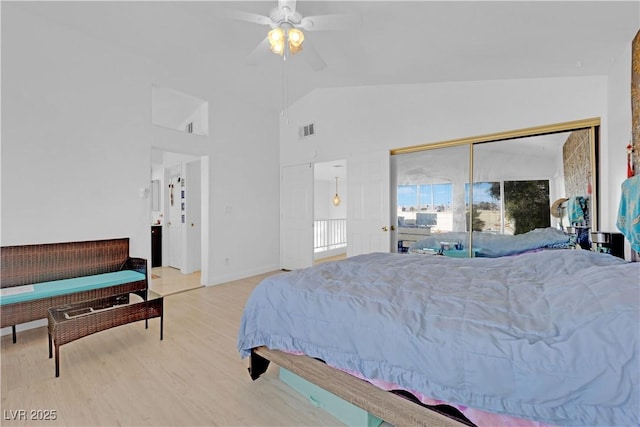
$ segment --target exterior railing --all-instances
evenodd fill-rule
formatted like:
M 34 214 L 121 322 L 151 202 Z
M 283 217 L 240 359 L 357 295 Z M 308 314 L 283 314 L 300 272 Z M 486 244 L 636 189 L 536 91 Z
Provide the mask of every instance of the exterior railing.
M 314 253 L 330 251 L 336 249 L 347 247 L 347 234 L 346 219 L 328 219 L 324 220 L 314 220 Z

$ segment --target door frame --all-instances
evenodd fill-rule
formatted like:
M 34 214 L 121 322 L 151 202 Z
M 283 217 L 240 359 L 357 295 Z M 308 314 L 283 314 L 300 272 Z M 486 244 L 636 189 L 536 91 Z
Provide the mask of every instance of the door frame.
M 210 227 L 209 190 L 210 186 L 209 181 L 209 156 L 204 154 L 196 154 L 184 152 L 177 150 L 163 148 L 155 146 L 151 146 L 150 154 L 151 164 L 149 169 L 150 179 L 152 179 L 153 152 L 170 153 L 191 156 L 196 160 L 200 160 L 200 212 L 201 216 L 200 251 L 200 270 L 201 274 L 200 281 L 200 285 L 206 285 L 207 278 L 209 277 L 210 265 L 209 259 L 210 247 Z M 162 186 L 163 199 L 164 201 L 162 212 L 165 213 L 165 207 L 168 203 L 167 198 L 167 186 L 165 180 Z M 149 222 L 153 223 L 151 205 L 149 202 L 148 211 Z M 163 233 L 163 246 L 167 243 L 168 233 Z M 165 262 L 166 257 L 163 257 L 163 265 Z M 163 222 L 163 229 L 167 223 Z M 185 250 L 183 244 L 183 257 Z M 163 180 L 165 175 L 163 171 Z M 149 246 L 152 241 L 149 240 Z M 184 258 L 182 264 L 184 265 Z
M 335 209 L 331 203 L 332 199 L 333 189 L 336 184 L 334 180 L 336 176 L 340 179 L 340 189 L 338 192 L 341 197 L 341 208 L 343 213 L 342 217 L 346 220 L 347 216 L 348 197 L 347 192 L 348 178 L 347 159 L 345 158 L 326 161 L 320 161 L 313 163 L 314 183 L 314 210 L 313 214 L 314 228 L 314 241 L 312 245 L 314 253 L 313 256 L 314 263 L 319 259 L 341 255 L 346 256 L 348 245 L 348 240 L 346 247 L 327 251 L 328 252 L 315 253 L 315 224 L 318 219 L 331 219 L 330 216 L 318 218 L 318 211 L 323 205 L 329 206 L 329 210 Z M 331 190 L 331 194 L 324 192 L 321 194 L 316 194 L 319 184 L 327 182 Z

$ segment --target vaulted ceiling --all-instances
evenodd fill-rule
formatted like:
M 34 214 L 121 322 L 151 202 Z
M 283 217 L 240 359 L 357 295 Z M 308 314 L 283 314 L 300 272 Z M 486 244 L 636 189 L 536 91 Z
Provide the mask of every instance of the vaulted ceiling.
M 265 15 L 278 4 L 274 1 L 121 1 L 17 2 L 7 8 L 8 1 L 2 1 L 3 21 L 11 7 L 18 7 L 40 16 L 171 67 L 181 67 L 190 75 L 217 79 L 226 90 L 234 91 L 259 105 L 277 109 L 318 88 L 496 79 L 539 78 L 569 76 L 606 75 L 611 65 L 629 45 L 640 26 L 640 4 L 635 1 L 297 1 L 297 8 L 303 15 L 346 14 L 353 18 L 353 27 L 346 31 L 322 31 L 306 32 L 306 43 L 317 51 L 327 65 L 324 69 L 315 72 L 305 60 L 305 51 L 289 59 L 284 67 L 280 57 L 267 53 L 255 65 L 246 65 L 245 59 L 264 38 L 269 27 L 229 18 L 229 10 L 236 10 Z M 286 73 L 287 93 L 283 91 L 283 72 Z

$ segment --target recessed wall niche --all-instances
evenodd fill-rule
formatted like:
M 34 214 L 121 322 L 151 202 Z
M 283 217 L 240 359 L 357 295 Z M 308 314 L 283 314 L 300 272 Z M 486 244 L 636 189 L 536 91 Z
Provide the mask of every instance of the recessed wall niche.
M 207 136 L 209 133 L 209 106 L 207 101 L 201 99 L 174 89 L 156 86 L 152 86 L 151 100 L 152 110 L 152 124 L 159 126 L 193 134 Z

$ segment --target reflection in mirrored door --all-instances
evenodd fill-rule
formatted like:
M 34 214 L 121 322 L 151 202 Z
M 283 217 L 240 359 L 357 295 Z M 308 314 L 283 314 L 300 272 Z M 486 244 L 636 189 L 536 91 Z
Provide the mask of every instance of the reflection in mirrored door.
M 473 241 L 504 241 L 504 237 L 491 239 L 492 234 L 520 235 L 539 229 L 556 228 L 570 235 L 583 248 L 590 248 L 589 231 L 598 228 L 597 148 L 600 119 L 577 121 L 393 150 L 392 155 L 394 201 L 397 205 L 391 212 L 396 215 L 398 251 L 437 253 L 452 256 L 497 256 L 495 251 L 484 251 L 473 245 Z M 458 250 L 461 242 L 467 242 L 467 252 Z
M 473 181 L 473 205 L 471 210 L 473 218 L 473 230 L 478 231 L 513 235 L 522 234 L 537 228 L 551 227 L 551 219 L 549 208 L 553 200 L 565 193 L 564 177 L 563 146 L 570 133 L 555 134 L 474 144 Z
M 391 156 L 392 167 L 395 172 L 397 183 L 396 209 L 392 212 L 396 216 L 395 221 L 397 225 L 397 247 L 399 252 L 406 252 L 411 245 L 430 235 L 447 232 L 463 232 L 467 231 L 466 218 L 466 205 L 468 198 L 466 185 L 469 181 L 469 146 L 455 146 Z

